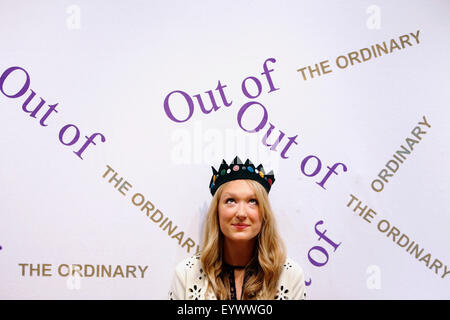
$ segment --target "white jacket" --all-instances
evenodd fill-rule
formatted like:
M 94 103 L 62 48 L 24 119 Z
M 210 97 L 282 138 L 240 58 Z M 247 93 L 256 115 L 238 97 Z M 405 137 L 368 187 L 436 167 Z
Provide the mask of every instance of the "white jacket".
M 215 295 L 210 289 L 207 294 L 208 281 L 206 276 L 202 269 L 200 257 L 200 252 L 183 260 L 177 265 L 169 293 L 169 299 L 180 300 L 217 300 Z M 293 300 L 306 299 L 306 290 L 303 270 L 294 260 L 287 258 L 282 271 L 277 285 L 278 289 L 274 299 L 277 300 Z

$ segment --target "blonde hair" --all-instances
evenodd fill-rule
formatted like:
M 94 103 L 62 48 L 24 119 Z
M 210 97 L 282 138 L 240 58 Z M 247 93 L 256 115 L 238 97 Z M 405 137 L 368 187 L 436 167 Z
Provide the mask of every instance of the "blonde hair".
M 286 256 L 284 243 L 280 237 L 276 227 L 275 217 L 270 205 L 267 192 L 261 184 L 252 180 L 245 180 L 252 188 L 258 202 L 260 213 L 262 217 L 262 226 L 257 238 L 254 255 L 248 266 L 253 271 L 246 280 L 242 293 L 242 299 L 272 299 L 276 296 L 277 284 Z M 206 216 L 203 243 L 203 248 L 201 254 L 201 259 L 202 267 L 209 281 L 208 290 L 212 290 L 219 300 L 230 299 L 229 282 L 222 279 L 224 236 L 220 229 L 218 215 L 218 204 L 226 182 L 218 188 L 212 200 Z

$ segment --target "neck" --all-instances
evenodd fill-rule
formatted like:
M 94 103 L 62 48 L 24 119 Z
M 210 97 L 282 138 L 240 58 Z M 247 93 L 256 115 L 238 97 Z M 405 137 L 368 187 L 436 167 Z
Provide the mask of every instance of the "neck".
M 250 261 L 252 259 L 255 247 L 255 240 L 247 241 L 232 241 L 225 238 L 224 241 L 224 262 L 230 265 L 235 266 L 246 266 Z

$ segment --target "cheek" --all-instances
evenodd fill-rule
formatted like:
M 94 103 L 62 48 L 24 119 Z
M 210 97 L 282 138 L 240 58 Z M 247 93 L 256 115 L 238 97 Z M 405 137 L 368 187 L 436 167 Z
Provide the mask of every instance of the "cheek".
M 256 210 L 256 211 L 252 213 L 250 217 L 252 221 L 255 226 L 259 226 L 260 229 L 262 225 L 262 216 L 259 212 L 259 210 Z
M 233 217 L 232 211 L 228 209 L 223 207 L 220 207 L 218 213 L 218 218 L 220 227 L 222 228 L 222 226 L 228 223 Z

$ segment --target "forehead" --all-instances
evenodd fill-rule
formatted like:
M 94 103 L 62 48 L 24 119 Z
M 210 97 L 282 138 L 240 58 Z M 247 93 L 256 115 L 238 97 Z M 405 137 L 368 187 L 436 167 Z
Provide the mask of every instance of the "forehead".
M 222 197 L 228 196 L 241 197 L 246 197 L 255 196 L 255 193 L 251 186 L 244 180 L 235 180 L 229 182 L 225 185 L 222 193 Z

